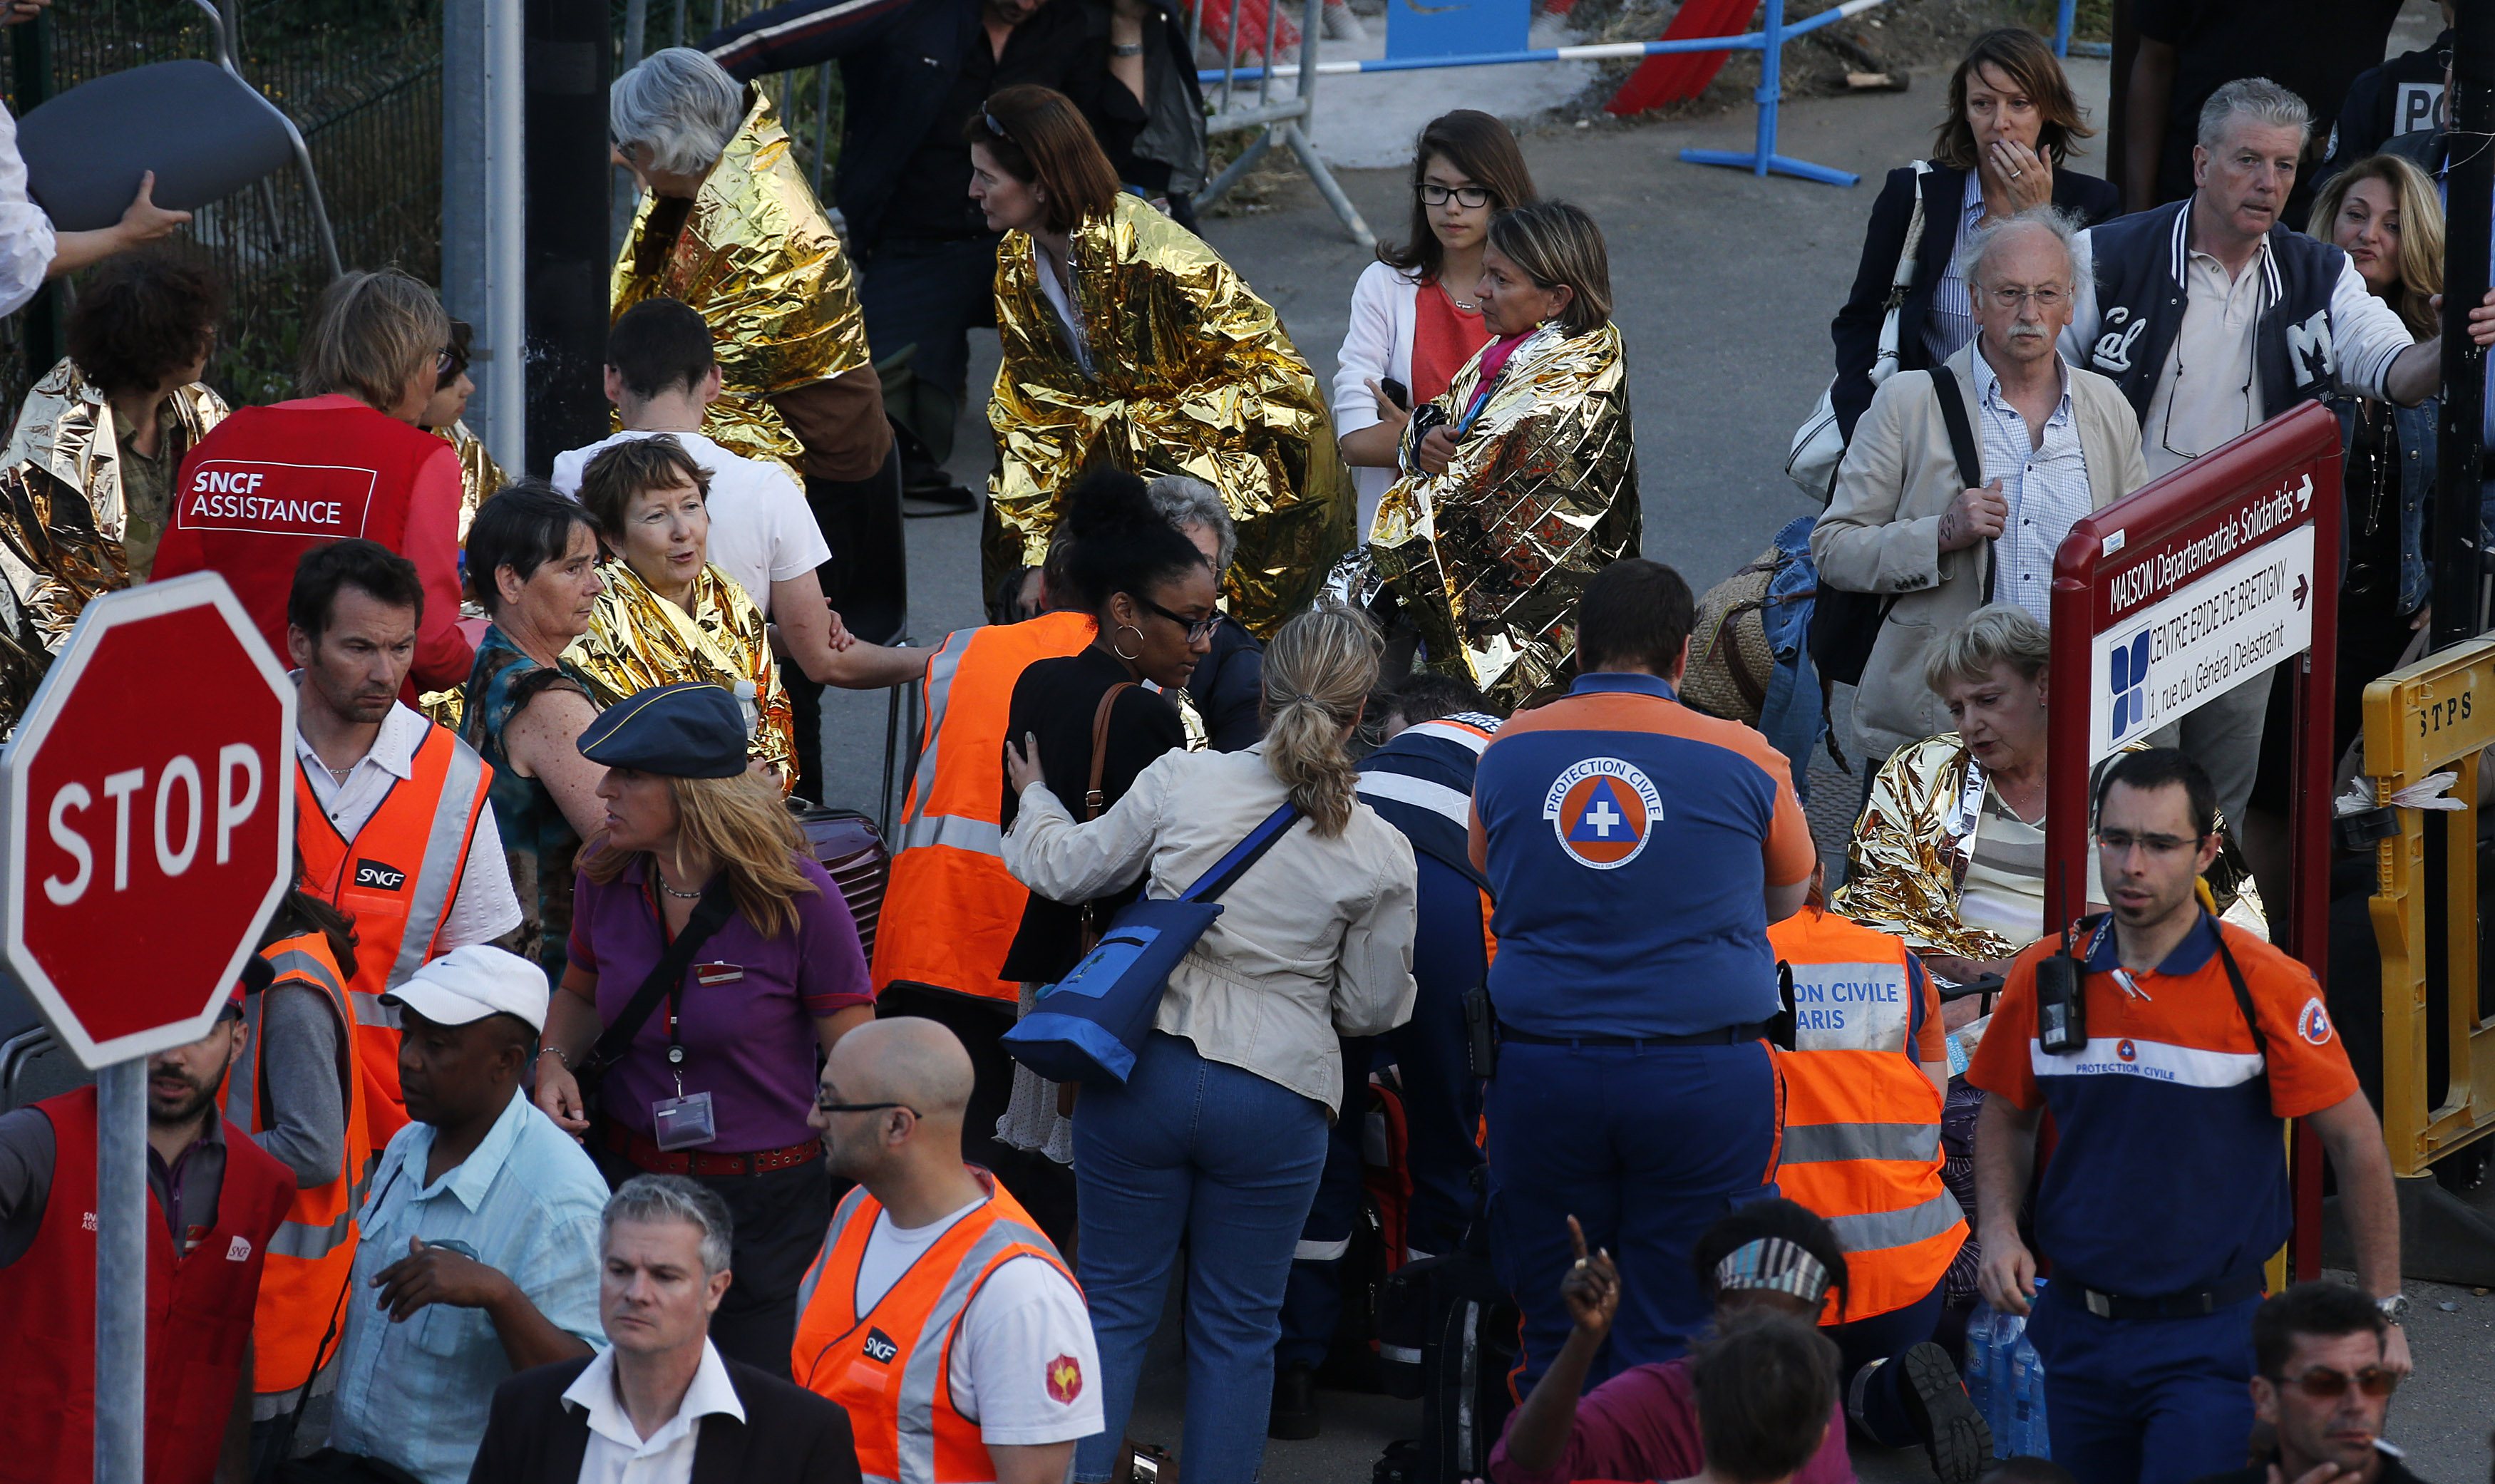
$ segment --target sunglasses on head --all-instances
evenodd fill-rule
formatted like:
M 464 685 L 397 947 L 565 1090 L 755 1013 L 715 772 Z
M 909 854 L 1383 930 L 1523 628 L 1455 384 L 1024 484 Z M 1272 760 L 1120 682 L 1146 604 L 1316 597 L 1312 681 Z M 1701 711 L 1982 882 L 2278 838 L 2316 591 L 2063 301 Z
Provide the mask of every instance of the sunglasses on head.
M 2312 1399 L 2326 1401 L 2342 1398 L 2353 1385 L 2370 1398 L 2387 1398 L 2396 1391 L 2401 1378 L 2398 1374 L 2382 1367 L 2366 1367 L 2353 1375 L 2326 1367 L 2314 1367 L 2293 1377 L 2271 1377 L 2274 1383 L 2283 1387 L 2292 1386 Z

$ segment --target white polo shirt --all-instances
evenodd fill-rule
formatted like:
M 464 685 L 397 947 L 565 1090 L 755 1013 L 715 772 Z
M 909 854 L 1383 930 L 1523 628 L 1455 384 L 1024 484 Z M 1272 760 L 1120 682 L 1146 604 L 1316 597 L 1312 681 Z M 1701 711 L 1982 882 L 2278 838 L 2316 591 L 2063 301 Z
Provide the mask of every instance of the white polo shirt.
M 737 581 L 769 617 L 772 582 L 796 577 L 829 560 L 830 551 L 798 482 L 785 464 L 744 457 L 696 433 L 669 432 L 711 477 L 707 507 L 711 520 L 706 558 Z M 661 436 L 654 432 L 625 430 L 594 444 L 557 455 L 550 479 L 562 492 L 577 496 L 586 464 L 606 448 L 630 439 Z

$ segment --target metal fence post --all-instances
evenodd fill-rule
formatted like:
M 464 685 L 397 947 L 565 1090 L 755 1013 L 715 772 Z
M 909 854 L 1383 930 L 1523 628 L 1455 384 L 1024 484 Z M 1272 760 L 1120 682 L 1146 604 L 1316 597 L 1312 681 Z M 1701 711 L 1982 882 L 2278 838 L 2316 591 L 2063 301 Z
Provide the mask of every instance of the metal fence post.
M 1312 124 L 1314 92 L 1319 64 L 1318 49 L 1322 29 L 1322 0 L 1306 0 L 1302 28 L 1299 75 L 1296 87 L 1299 114 L 1282 126 L 1285 139 L 1324 200 L 1363 249 L 1373 248 L 1375 236 L 1317 154 L 1307 130 Z M 1265 63 L 1270 73 L 1274 61 L 1269 53 Z
M 140 1484 L 144 1476 L 145 1380 L 146 1225 L 149 1217 L 146 1184 L 146 1059 L 140 1056 L 101 1067 L 96 1084 L 98 1116 L 94 1455 L 92 1471 L 96 1484 Z M 41 1363 L 33 1357 L 21 1357 L 19 1363 Z

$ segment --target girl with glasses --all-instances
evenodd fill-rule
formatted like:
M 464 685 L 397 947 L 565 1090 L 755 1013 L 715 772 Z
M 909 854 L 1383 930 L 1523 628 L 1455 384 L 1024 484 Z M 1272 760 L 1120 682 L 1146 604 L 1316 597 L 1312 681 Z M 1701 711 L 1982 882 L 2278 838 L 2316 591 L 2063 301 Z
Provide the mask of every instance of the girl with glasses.
M 1400 443 L 1411 410 L 1437 397 L 1464 363 L 1491 339 L 1475 292 L 1494 216 L 1536 199 L 1537 191 L 1514 136 L 1499 119 L 1478 110 L 1461 109 L 1441 115 L 1424 128 L 1415 145 L 1409 228 L 1402 245 L 1383 243 L 1357 282 L 1333 386 L 1334 413 L 1343 457 L 1352 468 L 1359 495 L 1359 532 L 1365 539 L 1380 499 L 1394 479 Z M 1404 388 L 1400 402 L 1387 382 Z
M 1238 549 L 1228 587 L 1230 612 L 1261 636 L 1311 601 L 1327 570 L 1353 544 L 1353 497 L 1315 378 L 1274 313 L 1207 244 L 1124 191 L 1083 115 L 1063 94 L 1024 84 L 999 91 L 963 126 L 973 168 L 969 189 L 991 231 L 1000 232 L 996 316 L 1003 356 L 988 410 L 1000 448 L 982 538 L 984 590 L 994 593 L 1019 569 L 1041 565 L 1069 490 L 1082 470 L 1103 466 L 1135 474 L 1190 474 L 1219 489 L 1237 523 Z

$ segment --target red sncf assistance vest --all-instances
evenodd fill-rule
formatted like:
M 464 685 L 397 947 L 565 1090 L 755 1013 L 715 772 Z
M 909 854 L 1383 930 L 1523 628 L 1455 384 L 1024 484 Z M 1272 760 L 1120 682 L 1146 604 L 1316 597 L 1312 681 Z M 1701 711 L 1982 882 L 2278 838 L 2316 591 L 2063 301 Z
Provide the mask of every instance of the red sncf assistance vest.
M 314 545 L 362 536 L 404 554 L 410 492 L 419 469 L 447 447 L 440 439 L 359 403 L 331 406 L 247 407 L 236 411 L 190 450 L 178 467 L 169 517 L 151 574 L 158 580 L 201 570 L 222 572 L 276 655 L 286 656 L 286 607 L 297 562 Z
M 305 870 L 303 888 L 351 915 L 356 928 L 356 971 L 349 985 L 372 1151 L 379 1152 L 408 1121 L 398 1076 L 399 1020 L 379 999 L 434 957 L 487 796 L 492 770 L 467 743 L 439 726 L 429 726 L 413 757 L 412 777 L 397 783 L 352 841 L 343 838 L 316 798 L 298 761 L 295 771 L 297 848 Z
M 1073 1281 L 1059 1253 L 1011 1195 L 983 1171 L 974 1171 L 993 1197 L 947 1229 L 863 1315 L 855 1308 L 859 1268 L 881 1206 L 861 1187 L 851 1190 L 836 1210 L 822 1249 L 801 1285 L 790 1368 L 797 1383 L 842 1405 L 849 1416 L 862 1484 L 994 1484 L 999 1475 L 975 1422 L 955 1409 L 948 1377 L 950 1352 L 969 1306 L 985 1280 L 1002 1263 L 1026 1255 L 1042 1258 Z
M 209 1484 L 241 1379 L 267 1244 L 284 1220 L 295 1190 L 293 1175 L 230 1126 L 216 1224 L 186 1256 L 175 1255 L 163 1210 L 151 1196 L 147 1206 L 147 1276 L 145 1478 L 148 1484 Z M 0 1269 L 0 1480 L 10 1484 L 87 1484 L 93 1475 L 96 1277 L 97 1122 L 95 1092 L 89 1087 L 34 1104 L 53 1127 L 56 1154 L 45 1214 L 35 1241 L 18 1262 Z
M 1846 1254 L 1849 1278 L 1842 1319 L 1876 1317 L 1920 1301 L 1939 1283 L 1968 1234 L 1963 1215 L 1941 1180 L 1942 1096 L 1915 1060 L 1922 1005 L 1902 941 L 1817 908 L 1808 907 L 1768 929 L 1771 944 L 1791 975 L 1796 1049 L 1776 1053 L 1784 1113 L 1777 1182 L 1782 1194 L 1828 1220 Z M 1833 1309 L 1821 1322 L 1837 1322 Z

